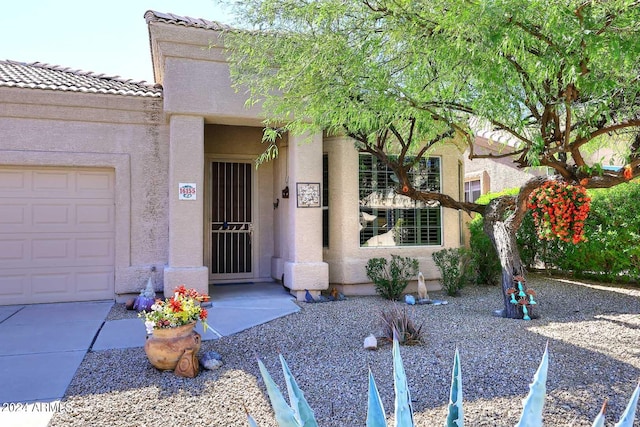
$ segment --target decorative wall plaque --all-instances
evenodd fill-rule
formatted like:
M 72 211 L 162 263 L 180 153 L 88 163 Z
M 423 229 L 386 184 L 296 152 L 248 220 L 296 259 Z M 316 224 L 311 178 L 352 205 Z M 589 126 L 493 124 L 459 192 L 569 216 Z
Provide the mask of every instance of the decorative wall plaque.
M 297 183 L 297 208 L 317 207 L 321 207 L 320 183 Z

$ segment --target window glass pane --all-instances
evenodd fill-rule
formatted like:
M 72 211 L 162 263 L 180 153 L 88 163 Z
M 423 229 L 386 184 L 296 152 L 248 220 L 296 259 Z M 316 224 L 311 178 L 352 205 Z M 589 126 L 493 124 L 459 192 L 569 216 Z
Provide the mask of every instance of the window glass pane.
M 329 247 L 329 214 L 328 210 L 329 202 L 329 177 L 328 158 L 328 154 L 323 154 L 323 172 L 322 195 L 322 210 L 323 208 L 322 217 L 323 245 L 323 247 Z
M 481 193 L 481 184 L 480 180 L 469 181 L 465 182 L 465 202 L 474 202 L 480 197 Z
M 361 154 L 359 158 L 360 234 L 361 246 L 439 245 L 441 245 L 441 209 L 438 203 L 417 202 L 395 192 L 398 180 L 394 173 L 375 157 L 368 154 Z M 422 158 L 410 171 L 409 178 L 414 186 L 421 191 L 440 191 L 440 157 Z

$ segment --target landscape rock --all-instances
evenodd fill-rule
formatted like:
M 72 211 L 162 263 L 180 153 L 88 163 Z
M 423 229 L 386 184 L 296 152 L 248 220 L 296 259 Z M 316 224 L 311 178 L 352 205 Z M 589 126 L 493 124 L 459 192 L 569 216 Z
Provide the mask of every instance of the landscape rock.
M 209 351 L 202 354 L 200 358 L 200 363 L 205 369 L 212 370 L 219 368 L 223 365 L 222 358 L 220 354 L 214 351 Z
M 369 350 L 376 350 L 377 348 L 377 340 L 375 336 L 371 335 L 370 335 L 364 339 L 364 349 Z
M 405 295 L 405 302 L 410 305 L 415 305 L 416 302 L 415 297 L 414 297 L 411 295 Z

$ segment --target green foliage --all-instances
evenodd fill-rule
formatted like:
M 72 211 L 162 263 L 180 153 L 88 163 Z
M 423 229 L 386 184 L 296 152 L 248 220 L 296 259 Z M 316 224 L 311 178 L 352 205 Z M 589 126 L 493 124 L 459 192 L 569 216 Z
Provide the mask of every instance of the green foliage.
M 422 340 L 422 325 L 416 326 L 413 320 L 409 315 L 405 306 L 402 310 L 396 306 L 392 308 L 381 312 L 381 317 L 382 337 L 391 342 L 395 336 L 401 345 L 411 345 L 420 343 Z
M 640 198 L 640 181 L 636 180 L 627 184 L 604 190 L 593 190 L 589 192 L 592 198 L 591 212 L 585 223 L 585 233 L 586 241 L 576 245 L 560 245 L 557 249 L 557 257 L 556 264 L 561 270 L 572 271 L 576 274 L 590 276 L 607 280 L 621 280 L 640 281 L 640 206 L 638 202 Z
M 384 298 L 392 300 L 398 300 L 411 279 L 417 276 L 418 272 L 418 261 L 414 258 L 391 255 L 391 262 L 384 258 L 373 258 L 368 261 L 366 268 L 367 277 L 373 282 L 377 293 Z
M 289 390 L 289 382 L 295 385 L 295 395 L 291 405 L 295 407 L 300 401 L 309 415 L 304 424 L 295 416 L 296 410 L 288 406 L 282 394 L 261 361 L 258 361 L 261 374 L 266 385 L 270 400 L 280 427 L 288 427 L 317 426 L 317 422 L 302 393 L 299 389 L 283 357 L 279 356 Z M 531 384 L 529 393 L 523 401 L 523 411 L 516 427 L 531 427 L 542 426 L 544 401 L 546 397 L 546 383 L 549 360 L 546 348 Z M 393 359 L 395 402 L 395 427 L 414 427 L 413 412 L 407 379 L 402 360 L 398 340 L 394 338 L 392 351 Z M 447 418 L 445 422 L 445 427 L 462 427 L 464 423 L 464 415 L 462 396 L 462 378 L 459 353 L 456 348 L 452 373 L 450 399 Z M 371 370 L 369 371 L 368 406 L 366 427 L 387 427 L 383 404 Z M 640 382 L 635 389 L 616 427 L 633 427 L 637 407 L 640 396 Z M 605 404 L 593 425 L 604 426 Z M 251 426 L 258 426 L 248 413 L 247 414 Z
M 472 273 L 471 281 L 477 284 L 486 285 L 497 285 L 500 283 L 501 267 L 498 257 L 491 241 L 483 229 L 483 216 L 477 215 L 469 222 L 470 238 L 470 253 Z
M 640 181 L 636 180 L 608 189 L 589 190 L 588 193 L 592 200 L 590 213 L 585 222 L 584 230 L 586 241 L 576 244 L 553 240 L 538 239 L 531 213 L 527 212 L 517 233 L 517 240 L 521 258 L 524 264 L 531 268 L 541 265 L 548 269 L 557 269 L 583 277 L 612 281 L 640 281 L 640 207 L 637 202 L 640 198 Z M 499 262 L 494 250 L 487 250 L 492 247 L 490 241 L 482 229 L 483 217 L 477 214 L 469 224 L 471 235 L 470 244 L 476 275 L 476 283 L 488 283 L 493 274 L 499 274 Z M 482 195 L 484 204 L 501 194 Z
M 541 165 L 569 169 L 562 151 L 569 155 L 605 133 L 640 126 L 638 118 L 640 87 L 637 66 L 640 5 L 630 0 L 545 2 L 537 0 L 468 1 L 432 0 L 397 1 L 383 0 L 368 2 L 336 0 L 311 1 L 297 0 L 220 0 L 229 5 L 242 27 L 257 31 L 227 31 L 224 44 L 229 48 L 232 77 L 237 88 L 249 91 L 248 105 L 260 103 L 268 124 L 297 134 L 322 131 L 346 133 L 375 148 L 384 133 L 410 134 L 417 146 L 449 130 L 469 131 L 465 123 L 470 116 L 486 119 L 494 128 L 507 130 L 519 142 L 514 155 L 521 167 Z M 598 162 L 579 171 L 593 177 L 603 172 Z M 382 141 L 382 151 L 398 146 L 397 142 Z
M 438 251 L 433 254 L 433 258 L 434 262 L 441 272 L 441 277 L 443 288 L 449 296 L 456 296 L 469 280 L 471 265 L 471 257 L 468 251 L 463 248 L 449 248 Z

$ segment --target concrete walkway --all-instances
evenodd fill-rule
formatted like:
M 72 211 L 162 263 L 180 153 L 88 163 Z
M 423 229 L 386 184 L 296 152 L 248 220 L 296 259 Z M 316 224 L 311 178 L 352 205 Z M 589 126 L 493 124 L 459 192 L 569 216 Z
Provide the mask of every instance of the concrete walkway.
M 101 351 L 117 348 L 143 347 L 146 335 L 141 318 L 105 321 L 113 305 L 112 301 L 0 306 L 0 397 L 0 426 L 46 426 L 54 411 L 60 410 L 59 403 L 87 351 Z M 211 286 L 212 307 L 208 309 L 210 330 L 204 333 L 199 323 L 197 328 L 204 340 L 218 339 L 300 310 L 291 296 L 277 283 Z

